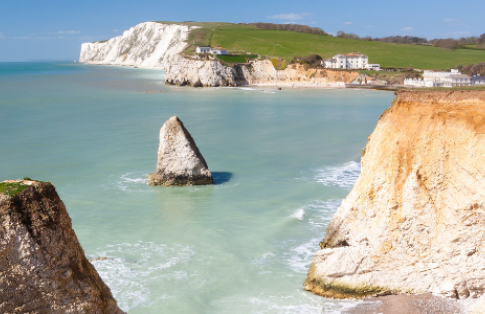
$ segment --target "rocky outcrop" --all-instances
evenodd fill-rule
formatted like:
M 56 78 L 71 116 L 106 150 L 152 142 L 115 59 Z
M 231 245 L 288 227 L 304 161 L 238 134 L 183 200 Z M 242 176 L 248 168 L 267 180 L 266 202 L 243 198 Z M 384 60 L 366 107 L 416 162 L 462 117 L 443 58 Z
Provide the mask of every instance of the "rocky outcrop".
M 187 59 L 180 56 L 174 58 L 166 70 L 166 84 L 175 85 L 201 87 L 230 86 L 242 86 L 249 85 L 272 86 L 305 87 L 344 87 L 355 80 L 359 76 L 359 72 L 338 71 L 323 69 L 307 69 L 302 65 L 291 65 L 283 70 L 276 70 L 270 60 L 258 60 L 246 65 L 236 65 L 232 67 L 223 66 L 219 61 L 204 61 Z
M 133 66 L 147 68 L 160 68 L 165 70 L 166 83 L 172 85 L 203 87 L 259 85 L 272 85 L 298 87 L 345 87 L 345 83 L 350 83 L 356 79 L 358 72 L 337 71 L 318 69 L 306 69 L 300 65 L 291 65 L 284 70 L 276 70 L 270 60 L 257 60 L 245 65 L 226 66 L 216 60 L 201 60 L 183 55 L 183 51 L 187 46 L 187 41 L 190 31 L 198 27 L 181 24 L 165 24 L 157 22 L 146 22 L 135 26 L 126 31 L 120 36 L 101 42 L 84 43 L 81 47 L 80 62 L 89 64 Z
M 122 314 L 108 287 L 104 283 L 92 265 L 88 262 L 73 230 L 70 218 L 63 203 L 51 183 L 28 180 L 17 180 L 0 182 L 0 313 L 43 313 L 56 314 L 75 313 Z
M 119 65 L 134 66 L 148 68 L 158 68 L 166 69 L 174 57 L 184 50 L 187 45 L 186 40 L 187 40 L 190 29 L 194 28 L 186 25 L 174 24 L 166 24 L 155 22 L 145 22 L 137 25 L 124 32 L 122 35 L 103 42 L 82 43 L 79 62 L 90 64 Z
M 362 154 L 362 172 L 357 182 L 330 222 L 320 249 L 316 254 L 304 285 L 305 289 L 324 296 L 342 298 L 387 293 L 419 293 L 428 292 L 450 298 L 477 298 L 485 293 L 485 160 L 485 91 L 442 91 L 416 92 L 404 91 L 398 93 L 391 107 L 383 113 Z
M 182 122 L 178 117 L 174 116 L 165 122 L 160 131 L 160 145 L 159 145 L 157 166 L 155 172 L 147 176 L 149 185 L 163 185 L 167 186 L 194 185 L 204 185 L 213 183 L 212 175 L 208 168 L 206 161 L 200 152 L 189 132 L 187 131 Z

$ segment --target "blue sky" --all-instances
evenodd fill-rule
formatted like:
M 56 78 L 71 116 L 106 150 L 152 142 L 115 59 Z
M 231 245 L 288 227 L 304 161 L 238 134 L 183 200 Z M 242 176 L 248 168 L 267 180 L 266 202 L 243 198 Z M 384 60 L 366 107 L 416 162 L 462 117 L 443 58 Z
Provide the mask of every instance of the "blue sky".
M 30 0 L 5 0 L 0 3 L 0 61 L 61 60 L 77 60 L 82 42 L 106 39 L 119 35 L 125 30 L 141 22 L 156 20 L 183 21 L 191 20 L 198 21 L 299 23 L 320 27 L 327 32 L 334 33 L 340 30 L 364 36 L 382 37 L 392 35 L 412 35 L 429 38 L 458 37 L 485 34 L 485 0 L 472 0 L 450 1 L 446 0 L 370 1 L 346 1 L 308 0 L 304 1 L 272 0 L 222 1 L 218 0 L 202 1 L 198 0 L 172 1 L 159 0 L 155 1 L 132 1 L 122 0 L 112 1 Z

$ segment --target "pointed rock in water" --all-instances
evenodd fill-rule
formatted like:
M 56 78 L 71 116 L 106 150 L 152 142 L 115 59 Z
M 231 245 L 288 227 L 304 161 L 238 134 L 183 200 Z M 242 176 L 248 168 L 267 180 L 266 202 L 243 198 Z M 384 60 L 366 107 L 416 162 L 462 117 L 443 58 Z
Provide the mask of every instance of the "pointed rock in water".
M 83 250 L 72 228 L 71 220 L 52 183 L 29 180 L 10 180 L 0 183 L 0 313 L 46 313 L 55 314 L 76 313 L 123 314 L 112 295 L 110 290 L 102 280 L 93 266 L 86 258 Z
M 160 141 L 157 166 L 155 172 L 147 176 L 149 185 L 181 186 L 182 185 L 204 185 L 213 183 L 212 175 L 208 168 L 207 163 L 197 147 L 195 142 L 178 117 L 174 116 L 165 122 L 160 131 Z

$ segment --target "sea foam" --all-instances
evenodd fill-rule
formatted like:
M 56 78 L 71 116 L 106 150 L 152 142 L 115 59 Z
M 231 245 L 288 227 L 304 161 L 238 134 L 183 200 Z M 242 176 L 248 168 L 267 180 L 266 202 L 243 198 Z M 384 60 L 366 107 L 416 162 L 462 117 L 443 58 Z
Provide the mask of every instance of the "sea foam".
M 125 311 L 138 307 L 148 307 L 155 304 L 162 299 L 170 297 L 170 291 L 160 294 L 153 294 L 151 289 L 154 284 L 168 280 L 182 280 L 188 276 L 187 272 L 183 270 L 193 255 L 195 254 L 191 247 L 179 245 L 172 245 L 158 244 L 151 242 L 143 242 L 141 241 L 133 244 L 127 243 L 112 245 L 108 245 L 104 247 L 98 248 L 94 254 L 88 254 L 89 258 L 103 257 L 107 259 L 100 259 L 92 262 L 98 272 L 107 285 L 111 288 L 113 295 L 118 302 L 119 306 Z
M 326 186 L 337 186 L 343 188 L 349 188 L 353 187 L 359 176 L 361 171 L 361 164 L 355 161 L 351 161 L 341 166 L 327 166 L 323 168 L 317 170 L 317 174 L 315 176 L 316 181 L 321 183 Z

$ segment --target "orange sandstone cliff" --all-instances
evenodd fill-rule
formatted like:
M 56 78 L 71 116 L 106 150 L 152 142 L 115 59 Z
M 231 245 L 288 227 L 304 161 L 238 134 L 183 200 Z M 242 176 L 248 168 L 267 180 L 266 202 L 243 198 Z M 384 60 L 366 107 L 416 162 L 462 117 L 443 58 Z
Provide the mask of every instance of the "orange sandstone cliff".
M 70 218 L 63 203 L 51 183 L 28 180 L 16 180 L 0 182 L 0 313 L 32 313 L 67 314 L 65 313 L 123 314 L 113 297 L 110 290 L 104 283 L 95 269 L 86 258 L 72 227 Z
M 316 253 L 303 288 L 323 296 L 339 298 L 355 298 L 386 293 L 421 293 L 428 292 L 449 298 L 478 298 L 485 293 L 485 91 L 403 91 L 398 93 L 390 108 L 383 113 L 362 154 L 362 172 L 357 182 L 330 222 L 320 250 Z

